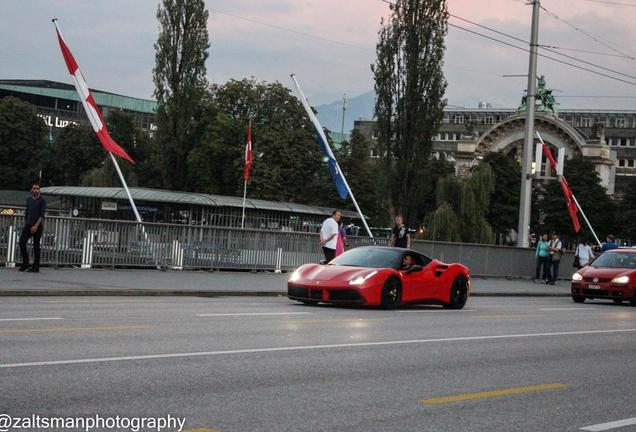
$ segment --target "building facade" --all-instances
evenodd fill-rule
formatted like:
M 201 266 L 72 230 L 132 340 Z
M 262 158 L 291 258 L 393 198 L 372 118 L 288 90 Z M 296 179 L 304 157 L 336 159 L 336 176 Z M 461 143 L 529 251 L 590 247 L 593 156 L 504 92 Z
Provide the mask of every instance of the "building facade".
M 0 99 L 11 96 L 33 104 L 39 117 L 41 117 L 49 130 L 49 136 L 51 140 L 55 139 L 62 129 L 72 124 L 90 125 L 82 104 L 74 87 L 69 84 L 45 80 L 0 80 Z M 156 101 L 129 97 L 99 90 L 91 89 L 93 95 L 97 104 L 100 108 L 103 116 L 107 117 L 111 110 L 120 110 L 130 114 L 136 127 L 144 131 L 151 137 L 156 129 Z
M 535 127 L 549 145 L 565 151 L 566 159 L 576 154 L 580 154 L 593 162 L 604 186 L 610 194 L 621 194 L 636 176 L 636 110 L 564 110 L 555 115 L 545 112 L 537 112 Z M 521 159 L 524 135 L 525 114 L 515 109 L 496 109 L 481 103 L 478 108 L 446 108 L 440 129 L 434 138 L 433 149 L 435 155 L 445 157 L 455 164 L 457 175 L 463 175 L 487 153 L 493 151 L 502 151 L 511 157 Z M 377 133 L 375 129 L 375 121 L 360 120 L 355 122 L 354 128 L 359 130 L 372 143 L 372 148 L 377 146 Z M 545 172 L 547 164 L 543 163 L 542 176 L 549 176 L 551 172 Z M 377 149 L 372 149 L 372 157 L 378 157 Z

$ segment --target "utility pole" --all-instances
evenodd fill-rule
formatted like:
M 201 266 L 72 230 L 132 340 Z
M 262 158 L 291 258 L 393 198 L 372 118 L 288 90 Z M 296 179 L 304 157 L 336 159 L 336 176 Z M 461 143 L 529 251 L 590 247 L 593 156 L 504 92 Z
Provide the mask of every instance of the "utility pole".
M 344 135 L 344 128 L 345 116 L 345 112 L 347 108 L 346 103 L 346 92 L 343 96 L 342 118 L 341 129 L 341 135 Z
M 532 167 L 533 155 L 536 89 L 537 59 L 540 3 L 540 0 L 531 0 L 533 8 L 530 48 L 528 82 L 527 93 L 527 105 L 523 153 L 522 166 L 522 172 L 519 215 L 517 247 L 529 247 L 529 229 L 531 209 L 532 185 Z

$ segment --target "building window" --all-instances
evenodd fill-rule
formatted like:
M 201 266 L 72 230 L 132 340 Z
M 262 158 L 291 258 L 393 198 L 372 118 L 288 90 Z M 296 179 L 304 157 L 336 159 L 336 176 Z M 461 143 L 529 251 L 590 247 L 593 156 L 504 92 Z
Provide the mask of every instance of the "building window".
M 445 114 L 442 120 L 442 123 L 448 124 L 450 121 L 449 115 L 447 114 Z
M 627 161 L 628 163 L 628 165 L 626 166 L 630 167 L 634 167 L 634 160 L 632 159 Z
M 450 134 L 446 133 L 444 135 L 444 141 L 449 141 L 449 135 Z
M 452 135 L 452 141 L 456 141 L 457 139 L 457 135 L 458 134 L 454 133 Z
M 615 121 L 615 127 L 620 128 L 626 127 L 625 126 L 625 118 L 616 118 Z
M 628 146 L 627 145 L 627 139 L 625 138 L 621 138 L 619 139 L 619 143 L 618 145 L 622 147 Z
M 484 124 L 493 124 L 493 117 L 491 116 L 485 116 L 484 119 Z
M 613 146 L 614 145 L 613 142 L 613 138 L 609 137 L 611 138 L 606 138 L 607 142 L 607 143 L 609 146 Z
M 584 127 L 592 127 L 592 118 L 583 118 L 582 121 L 581 126 Z
M 463 124 L 464 122 L 464 116 L 462 115 L 455 115 L 454 118 L 454 123 L 457 124 Z
M 625 165 L 625 160 L 622 159 L 618 161 L 619 168 L 620 167 L 624 167 Z
M 572 115 L 565 115 L 565 117 L 564 119 L 567 124 L 573 124 L 573 120 L 574 120 Z

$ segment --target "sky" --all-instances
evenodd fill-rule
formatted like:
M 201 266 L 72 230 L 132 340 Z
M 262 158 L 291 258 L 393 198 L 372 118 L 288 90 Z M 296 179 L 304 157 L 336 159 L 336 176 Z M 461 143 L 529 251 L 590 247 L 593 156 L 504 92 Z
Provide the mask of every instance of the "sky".
M 208 80 L 221 84 L 227 80 L 253 77 L 260 81 L 279 81 L 291 88 L 290 72 L 295 74 L 313 105 L 331 102 L 342 97 L 343 92 L 353 96 L 373 90 L 373 77 L 369 66 L 375 59 L 375 46 L 381 19 L 389 14 L 389 4 L 380 0 L 205 0 L 210 16 L 208 23 L 211 47 L 207 67 Z M 57 44 L 51 18 L 57 18 L 66 40 L 77 60 L 90 87 L 135 97 L 152 98 L 153 88 L 154 45 L 159 31 L 156 16 L 158 0 L 120 0 L 98 1 L 64 0 L 2 0 L 0 79 L 45 79 L 71 83 Z M 636 60 L 617 57 L 617 51 L 636 56 L 636 0 L 615 0 L 635 7 L 606 3 L 602 0 L 542 0 L 540 4 L 555 15 L 603 41 L 602 45 L 542 11 L 540 18 L 540 44 L 593 51 L 615 56 L 566 51 L 559 52 L 623 73 L 620 77 L 635 84 L 623 83 L 539 58 L 539 73 L 545 74 L 549 87 L 557 90 L 557 98 L 563 107 L 636 109 L 636 99 L 623 98 L 636 95 Z M 503 78 L 503 74 L 527 74 L 528 54 L 451 27 L 446 41 L 445 74 L 448 81 L 447 96 L 449 105 L 476 107 L 481 100 L 498 107 L 517 107 L 527 82 L 525 77 Z M 531 7 L 523 0 L 447 0 L 450 13 L 528 41 L 530 37 Z M 450 22 L 525 47 L 524 43 L 491 33 L 451 17 Z M 571 98 L 570 96 L 618 96 L 622 98 Z

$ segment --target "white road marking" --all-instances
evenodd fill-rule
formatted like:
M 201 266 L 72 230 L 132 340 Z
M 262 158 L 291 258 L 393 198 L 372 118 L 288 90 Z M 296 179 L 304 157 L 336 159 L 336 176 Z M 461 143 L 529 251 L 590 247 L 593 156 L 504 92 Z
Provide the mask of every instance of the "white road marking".
M 208 317 L 229 316 L 258 316 L 281 315 L 302 315 L 313 314 L 310 312 L 256 312 L 252 313 L 215 313 L 201 314 L 197 314 L 198 317 Z
M 544 311 L 588 311 L 595 310 L 595 308 L 579 307 L 575 307 L 571 308 L 541 308 L 537 310 Z
M 420 310 L 400 310 L 397 312 L 404 313 L 444 313 L 453 312 L 457 313 L 464 312 L 473 312 L 477 310 L 471 309 L 463 309 L 459 310 L 445 309 L 422 309 Z
M 583 427 L 579 429 L 590 432 L 597 432 L 620 428 L 626 426 L 632 425 L 636 425 L 636 417 L 612 422 L 611 422 Z
M 0 322 L 15 321 L 28 321 L 47 320 L 61 320 L 64 318 L 56 317 L 52 317 L 48 318 L 12 318 L 0 319 Z
M 310 350 L 339 349 L 381 346 L 410 345 L 433 343 L 475 341 L 480 341 L 563 336 L 609 334 L 632 333 L 636 332 L 636 328 L 630 329 L 619 329 L 561 332 L 479 336 L 446 338 L 386 341 L 333 344 L 259 348 L 226 350 L 183 353 L 173 353 L 129 356 L 93 358 L 47 361 L 0 364 L 0 368 L 10 368 L 74 364 L 99 363 L 121 361 L 126 361 L 193 357 L 244 354 L 299 351 Z

